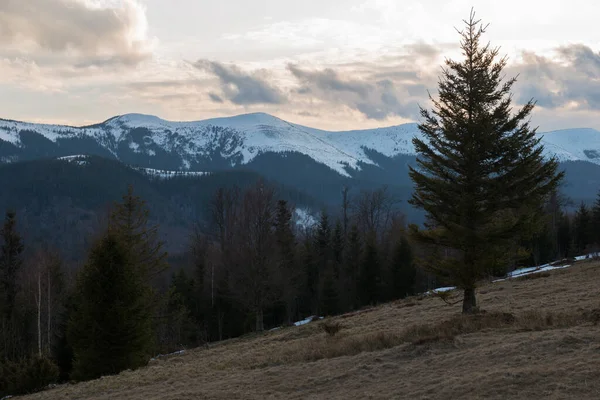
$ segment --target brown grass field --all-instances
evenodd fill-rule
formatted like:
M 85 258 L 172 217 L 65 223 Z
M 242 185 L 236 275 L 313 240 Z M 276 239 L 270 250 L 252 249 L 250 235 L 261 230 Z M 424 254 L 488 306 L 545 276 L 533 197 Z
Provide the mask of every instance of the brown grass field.
M 415 297 L 326 320 L 328 324 L 341 324 L 342 328 L 335 336 L 328 336 L 322 328 L 323 321 L 299 327 L 292 327 L 232 340 L 153 361 L 146 368 L 75 385 L 63 385 L 24 398 L 29 399 L 356 399 L 600 399 L 600 263 L 583 261 L 567 269 L 540 274 L 536 279 L 524 278 L 484 285 L 478 289 L 480 305 L 485 312 L 475 317 L 461 317 L 459 304 L 450 307 L 436 297 Z M 453 301 L 460 298 L 457 292 L 451 296 Z

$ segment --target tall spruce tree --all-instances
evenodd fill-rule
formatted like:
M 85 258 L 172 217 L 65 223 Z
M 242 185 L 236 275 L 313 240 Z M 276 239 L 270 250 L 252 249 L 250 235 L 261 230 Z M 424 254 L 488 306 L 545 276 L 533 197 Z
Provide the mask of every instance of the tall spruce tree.
M 595 202 L 592 209 L 591 224 L 592 236 L 594 247 L 594 251 L 596 252 L 600 251 L 600 191 L 599 191 Z
M 351 309 L 358 308 L 360 302 L 358 290 L 358 286 L 363 250 L 363 242 L 357 225 L 353 224 L 350 228 L 347 241 L 347 246 L 345 247 L 344 260 L 343 279 L 342 284 L 343 288 L 342 292 L 345 302 L 345 307 Z
M 17 296 L 20 290 L 18 279 L 18 273 L 23 264 L 22 255 L 24 248 L 23 242 L 16 228 L 16 214 L 12 211 L 7 211 L 3 225 L 0 229 L 0 365 L 5 360 L 16 360 L 23 357 L 27 354 L 27 338 L 18 314 L 15 309 Z
M 164 271 L 169 267 L 166 261 L 167 253 L 163 250 L 164 244 L 159 238 L 158 226 L 149 223 L 149 210 L 144 200 L 134 194 L 133 188 L 130 184 L 126 194 L 122 197 L 122 202 L 115 205 L 110 215 L 109 228 L 119 239 L 130 252 L 130 260 L 133 264 L 148 281 L 149 281 Z
M 13 314 L 18 289 L 17 274 L 22 265 L 22 255 L 24 248 L 21 238 L 16 229 L 16 215 L 14 211 L 8 211 L 5 217 L 5 221 L 0 231 L 0 287 L 2 290 L 0 293 L 0 308 L 1 316 L 6 320 L 10 319 Z
M 382 286 L 380 257 L 378 253 L 378 248 L 376 239 L 374 234 L 366 239 L 364 255 L 361 266 L 358 285 L 359 299 L 362 306 L 373 305 L 380 301 L 382 297 Z
M 516 78 L 504 80 L 503 71 L 507 62 L 506 58 L 498 58 L 499 49 L 481 43 L 485 29 L 472 11 L 465 30 L 461 32 L 461 47 L 464 57 L 462 61 L 447 60 L 439 82 L 439 99 L 432 98 L 433 110 L 420 109 L 423 122 L 418 126 L 424 137 L 412 139 L 418 154 L 417 168 L 411 168 L 409 173 L 416 187 L 410 203 L 424 210 L 435 228 L 427 230 L 414 230 L 414 237 L 419 241 L 452 250 L 454 257 L 426 262 L 429 268 L 464 290 L 463 313 L 477 312 L 475 289 L 477 281 L 483 277 L 492 264 L 504 263 L 509 247 L 523 232 L 533 210 L 537 209 L 547 195 L 557 186 L 563 175 L 557 172 L 557 160 L 544 160 L 542 144 L 528 121 L 535 104 L 532 99 L 513 115 L 511 90 Z
M 592 214 L 584 202 L 582 202 L 575 215 L 573 223 L 573 239 L 575 247 L 575 251 L 580 254 L 584 254 L 593 241 L 593 235 Z
M 103 375 L 115 374 L 126 369 L 132 369 L 142 366 L 149 360 L 153 347 L 152 314 L 148 306 L 150 293 L 148 288 L 139 277 L 139 272 L 130 257 L 131 253 L 119 236 L 110 231 L 99 240 L 91 250 L 88 261 L 78 276 L 75 291 L 75 307 L 71 314 L 68 329 L 68 340 L 71 344 L 74 352 L 73 379 L 80 380 L 94 379 Z
M 296 256 L 295 252 L 296 244 L 296 240 L 293 229 L 292 211 L 286 200 L 278 200 L 275 222 L 275 235 L 278 269 L 278 278 L 282 295 L 282 300 L 285 305 L 286 313 L 286 323 L 291 324 L 295 312 L 295 306 L 300 286 L 298 268 L 296 268 Z
M 328 215 L 325 211 L 322 211 L 319 223 L 316 227 L 314 249 L 316 253 L 315 261 L 315 265 L 309 276 L 309 286 L 313 294 L 314 308 L 315 314 L 320 314 L 321 312 L 323 285 L 325 275 L 331 263 L 331 228 Z
M 342 222 L 338 219 L 336 222 L 332 235 L 332 241 L 331 245 L 332 249 L 332 257 L 334 268 L 334 276 L 336 280 L 340 277 L 340 266 L 342 265 L 344 252 L 345 243 L 345 239 Z
M 416 268 L 414 262 L 413 252 L 410 244 L 406 236 L 402 235 L 395 247 L 392 259 L 391 278 L 391 299 L 403 298 L 413 294 L 415 290 L 416 272 Z

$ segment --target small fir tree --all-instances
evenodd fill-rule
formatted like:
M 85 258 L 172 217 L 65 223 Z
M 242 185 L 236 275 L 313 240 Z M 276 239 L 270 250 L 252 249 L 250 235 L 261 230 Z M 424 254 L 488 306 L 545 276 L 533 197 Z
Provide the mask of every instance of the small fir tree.
M 104 375 L 115 374 L 126 369 L 134 369 L 146 364 L 151 354 L 153 344 L 152 315 L 148 306 L 150 294 L 148 288 L 139 277 L 139 271 L 130 258 L 130 252 L 114 233 L 109 232 L 97 242 L 90 252 L 88 261 L 78 276 L 75 291 L 75 306 L 71 314 L 68 329 L 68 339 L 72 346 L 74 354 L 74 361 L 72 378 L 76 380 L 93 379 Z

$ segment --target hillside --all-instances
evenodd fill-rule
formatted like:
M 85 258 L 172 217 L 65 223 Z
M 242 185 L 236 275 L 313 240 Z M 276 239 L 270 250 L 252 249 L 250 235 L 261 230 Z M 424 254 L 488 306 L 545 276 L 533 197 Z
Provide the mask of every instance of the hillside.
M 257 173 L 245 170 L 230 170 L 214 172 L 209 174 L 186 172 L 175 174 L 170 171 L 131 167 L 118 161 L 96 156 L 74 156 L 57 159 L 41 159 L 0 165 L 0 212 L 15 210 L 20 220 L 20 229 L 28 243 L 44 242 L 61 251 L 64 257 L 70 260 L 80 260 L 99 229 L 110 206 L 121 199 L 129 184 L 133 185 L 136 194 L 146 201 L 150 209 L 152 222 L 160 224 L 161 237 L 166 241 L 169 252 L 174 255 L 180 254 L 188 249 L 190 235 L 196 224 L 206 220 L 210 201 L 219 187 L 245 186 L 256 182 L 260 177 Z M 279 196 L 300 208 L 319 209 L 321 203 L 294 188 L 273 181 Z
M 0 119 L 0 164 L 74 156 L 80 154 L 93 155 L 150 170 L 185 171 L 202 173 L 235 170 L 250 171 L 306 194 L 325 204 L 339 205 L 341 187 L 348 186 L 355 192 L 374 189 L 386 185 L 397 199 L 405 204 L 412 194 L 412 184 L 408 175 L 408 167 L 416 165 L 416 156 L 411 140 L 420 134 L 416 124 L 410 124 L 366 130 L 330 132 L 294 124 L 264 113 L 257 113 L 201 121 L 183 122 L 167 121 L 154 116 L 130 114 L 115 117 L 96 125 L 77 127 L 37 124 Z M 593 129 L 569 129 L 540 134 L 548 156 L 556 156 L 567 174 L 562 191 L 578 205 L 581 201 L 592 202 L 600 185 L 600 132 Z M 408 205 L 403 210 L 411 222 L 422 223 L 423 215 Z
M 190 350 L 153 361 L 147 368 L 76 385 L 65 385 L 30 396 L 25 399 L 250 399 L 278 398 L 293 399 L 459 399 L 597 399 L 600 391 L 600 288 L 597 283 L 600 270 L 599 262 L 580 261 L 568 268 L 485 285 L 479 289 L 481 304 L 486 313 L 477 317 L 459 316 L 460 305 L 446 306 L 440 299 L 430 296 L 414 297 L 330 319 L 329 323 L 339 322 L 344 326 L 337 336 L 328 339 L 317 321 L 298 327 L 286 328 Z

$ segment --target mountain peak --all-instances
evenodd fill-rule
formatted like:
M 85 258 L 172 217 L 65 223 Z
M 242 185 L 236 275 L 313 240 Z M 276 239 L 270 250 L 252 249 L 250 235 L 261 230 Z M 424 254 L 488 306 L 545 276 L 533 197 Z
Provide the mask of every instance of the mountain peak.
M 125 123 L 129 125 L 135 124 L 136 125 L 145 125 L 150 124 L 154 125 L 158 123 L 158 124 L 166 122 L 166 121 L 156 116 L 147 114 L 137 113 L 129 113 L 123 115 L 117 116 L 108 120 L 107 122 L 118 122 Z

